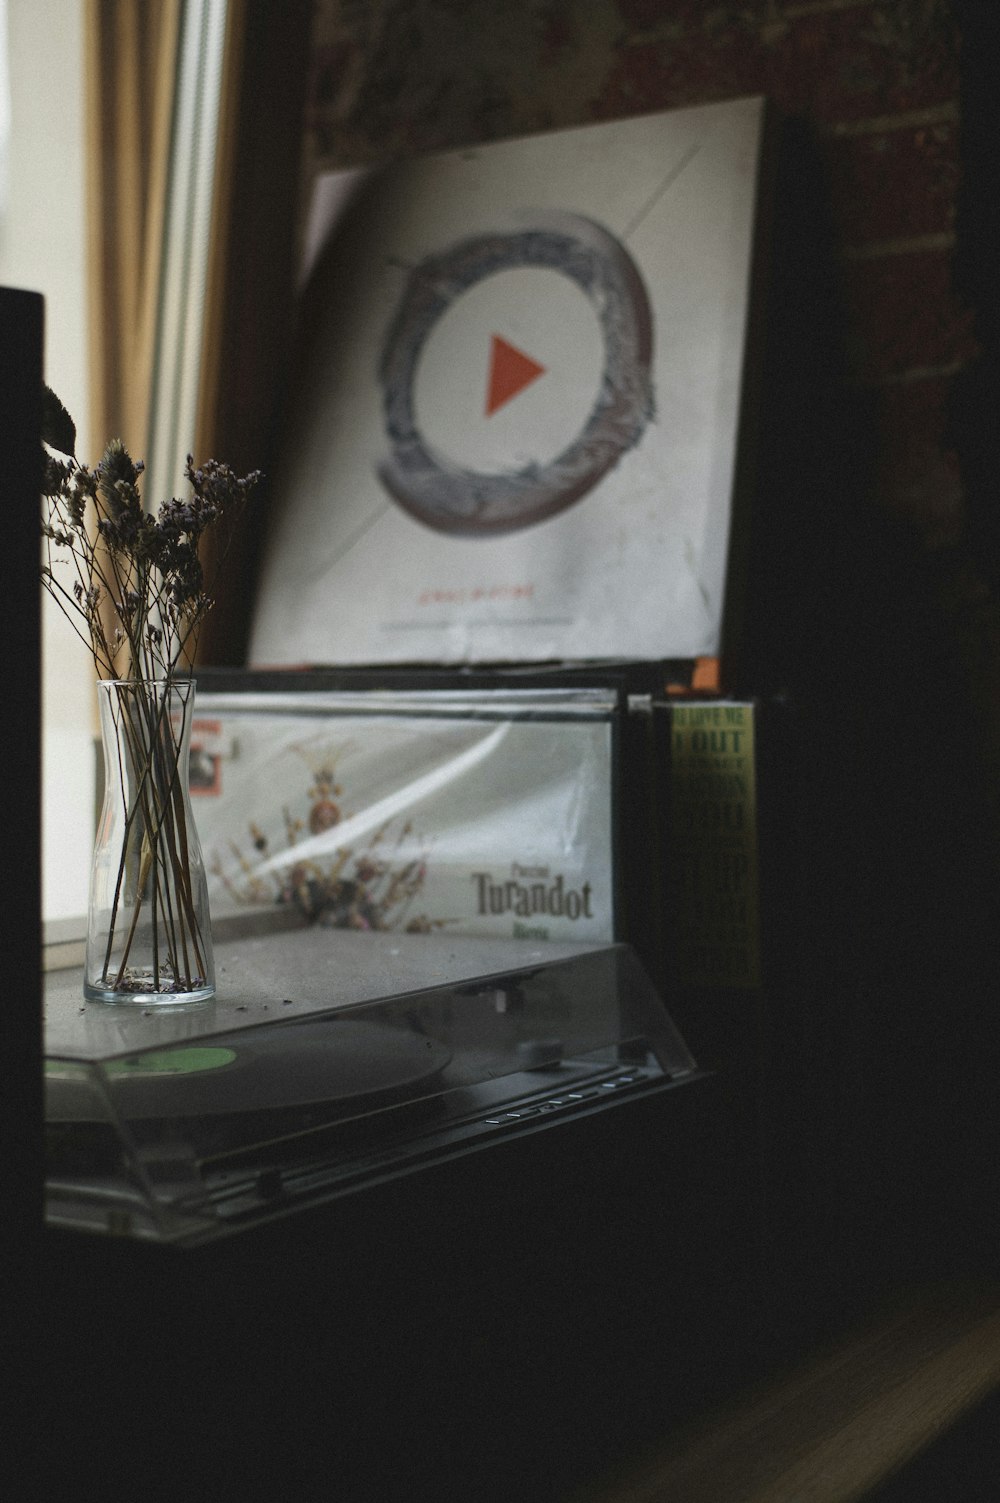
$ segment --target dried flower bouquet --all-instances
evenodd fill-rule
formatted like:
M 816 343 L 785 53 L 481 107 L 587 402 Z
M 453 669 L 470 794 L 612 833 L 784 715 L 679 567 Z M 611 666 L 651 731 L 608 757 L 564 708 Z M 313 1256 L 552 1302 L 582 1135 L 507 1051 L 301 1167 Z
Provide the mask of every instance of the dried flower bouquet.
M 43 584 L 92 654 L 98 676 L 105 755 L 105 793 L 92 876 L 84 993 L 98 999 L 188 1000 L 212 995 L 214 983 L 204 870 L 190 807 L 187 773 L 192 685 L 188 674 L 200 627 L 213 601 L 206 589 L 198 544 L 210 530 L 222 529 L 221 563 L 233 527 L 260 477 L 258 471 L 242 477 L 214 460 L 196 468 L 189 456 L 185 473 L 192 497 L 164 501 L 155 516 L 144 509 L 138 486 L 143 464 L 133 460 L 121 442 L 113 439 L 93 469 L 75 459 L 75 426 L 56 396 L 46 387 L 43 396 Z

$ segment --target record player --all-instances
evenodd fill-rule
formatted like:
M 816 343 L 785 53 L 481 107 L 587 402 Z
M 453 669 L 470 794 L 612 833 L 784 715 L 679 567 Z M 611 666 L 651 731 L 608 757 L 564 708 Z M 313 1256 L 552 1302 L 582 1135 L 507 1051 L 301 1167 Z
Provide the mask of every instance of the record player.
M 221 991 L 212 1004 L 155 1009 L 82 1003 L 76 969 L 49 973 L 45 1007 L 49 1224 L 152 1241 L 193 1245 L 289 1215 L 516 1137 L 550 1132 L 585 1117 L 696 1086 L 702 1075 L 631 947 L 621 944 L 549 943 L 534 946 L 472 936 L 336 931 L 279 913 L 240 920 L 216 944 Z
M 636 1117 L 631 1139 L 650 1131 L 672 1173 L 681 1171 L 681 1104 L 720 1094 L 726 1084 L 697 1066 L 664 998 L 661 761 L 648 721 L 630 706 L 673 679 L 667 665 L 728 654 L 737 622 L 745 465 L 739 448 L 751 401 L 743 380 L 756 296 L 757 202 L 765 137 L 763 100 L 750 98 L 420 158 L 352 196 L 312 272 L 271 474 L 271 520 L 257 578 L 247 593 L 249 669 L 196 670 L 206 730 L 199 766 L 201 844 L 220 809 L 237 809 L 237 826 L 217 827 L 217 850 L 239 856 L 212 895 L 219 996 L 203 1010 L 98 1008 L 80 1000 L 77 973 L 52 973 L 45 998 L 49 1222 L 152 1242 L 201 1243 L 514 1142 L 551 1148 L 587 1120 Z M 386 862 L 370 836 L 425 872 L 423 934 L 355 915 L 376 933 L 340 928 L 335 893 Z M 271 928 L 255 894 L 280 888 L 288 861 L 309 859 L 320 898 L 304 914 L 288 901 Z M 560 885 L 543 923 L 511 910 L 505 895 L 525 865 Z M 345 746 L 364 740 L 331 701 L 354 692 L 376 730 L 350 768 Z M 286 764 L 311 770 L 313 807 L 290 809 Z M 227 941 L 225 903 L 248 870 L 253 880 Z M 691 1171 L 705 1187 L 730 1176 L 694 1151 Z M 706 1108 L 703 1141 L 725 1135 L 726 1112 Z M 232 699 L 259 697 L 234 730 Z M 283 734 L 280 717 L 319 719 Z

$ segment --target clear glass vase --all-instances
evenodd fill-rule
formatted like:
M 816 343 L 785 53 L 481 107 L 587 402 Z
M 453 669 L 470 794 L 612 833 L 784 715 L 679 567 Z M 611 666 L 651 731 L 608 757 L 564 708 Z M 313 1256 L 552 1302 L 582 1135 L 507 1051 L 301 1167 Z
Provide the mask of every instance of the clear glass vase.
M 104 757 L 105 791 L 95 846 L 91 879 L 84 992 L 89 1000 L 175 1004 L 202 1001 L 215 995 L 215 981 L 207 882 L 189 794 L 188 775 L 194 684 L 186 680 L 107 680 L 98 683 Z

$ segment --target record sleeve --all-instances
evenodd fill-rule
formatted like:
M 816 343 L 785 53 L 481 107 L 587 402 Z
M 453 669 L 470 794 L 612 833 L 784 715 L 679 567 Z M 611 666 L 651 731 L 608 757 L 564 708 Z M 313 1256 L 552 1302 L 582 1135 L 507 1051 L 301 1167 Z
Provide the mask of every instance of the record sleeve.
M 192 740 L 191 788 L 211 886 L 213 915 L 282 906 L 323 927 L 502 936 L 522 940 L 612 940 L 621 927 L 618 787 L 620 782 L 621 697 L 613 688 L 350 691 L 316 688 L 323 676 L 276 675 L 267 689 L 199 690 Z
M 764 118 L 763 99 L 744 98 L 417 157 L 366 178 L 356 172 L 333 198 L 345 206 L 315 264 L 304 297 L 301 340 L 272 480 L 272 523 L 265 547 L 249 654 L 253 663 L 475 663 L 719 655 L 726 618 L 744 406 Z

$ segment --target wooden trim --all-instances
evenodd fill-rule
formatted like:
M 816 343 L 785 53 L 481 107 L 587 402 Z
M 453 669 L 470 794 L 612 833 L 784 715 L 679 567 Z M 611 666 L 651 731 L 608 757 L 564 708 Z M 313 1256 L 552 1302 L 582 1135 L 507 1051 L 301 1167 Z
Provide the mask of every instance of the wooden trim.
M 718 1415 L 707 1417 L 664 1441 L 662 1447 L 578 1493 L 573 1503 L 662 1503 L 675 1499 L 690 1503 L 838 1503 L 864 1499 L 944 1435 L 988 1396 L 1000 1391 L 1000 1289 L 994 1283 L 983 1287 L 941 1284 L 907 1292 L 829 1348 L 786 1375 L 774 1378 Z
M 42 1223 L 41 1123 L 43 1112 L 41 1041 L 42 995 L 38 979 L 41 938 L 41 848 L 39 811 L 41 804 L 41 590 L 39 584 L 39 500 L 41 485 L 41 388 L 44 375 L 43 348 L 44 302 L 39 293 L 0 287 L 0 328 L 3 332 L 0 362 L 0 494 L 5 518 L 4 547 L 5 580 L 0 605 L 7 677 L 13 684 L 12 714 L 0 748 L 0 777 L 4 791 L 4 842 L 13 859 L 6 889 L 2 934 L 4 966 L 16 982 L 16 1001 L 6 1009 L 3 1063 L 11 1090 L 6 1120 L 11 1148 L 4 1170 L 4 1210 L 14 1234 L 8 1238 L 5 1278 L 13 1267 L 20 1271 L 25 1254 L 21 1235 Z M 38 1156 L 25 1148 L 24 1137 L 39 1148 Z

